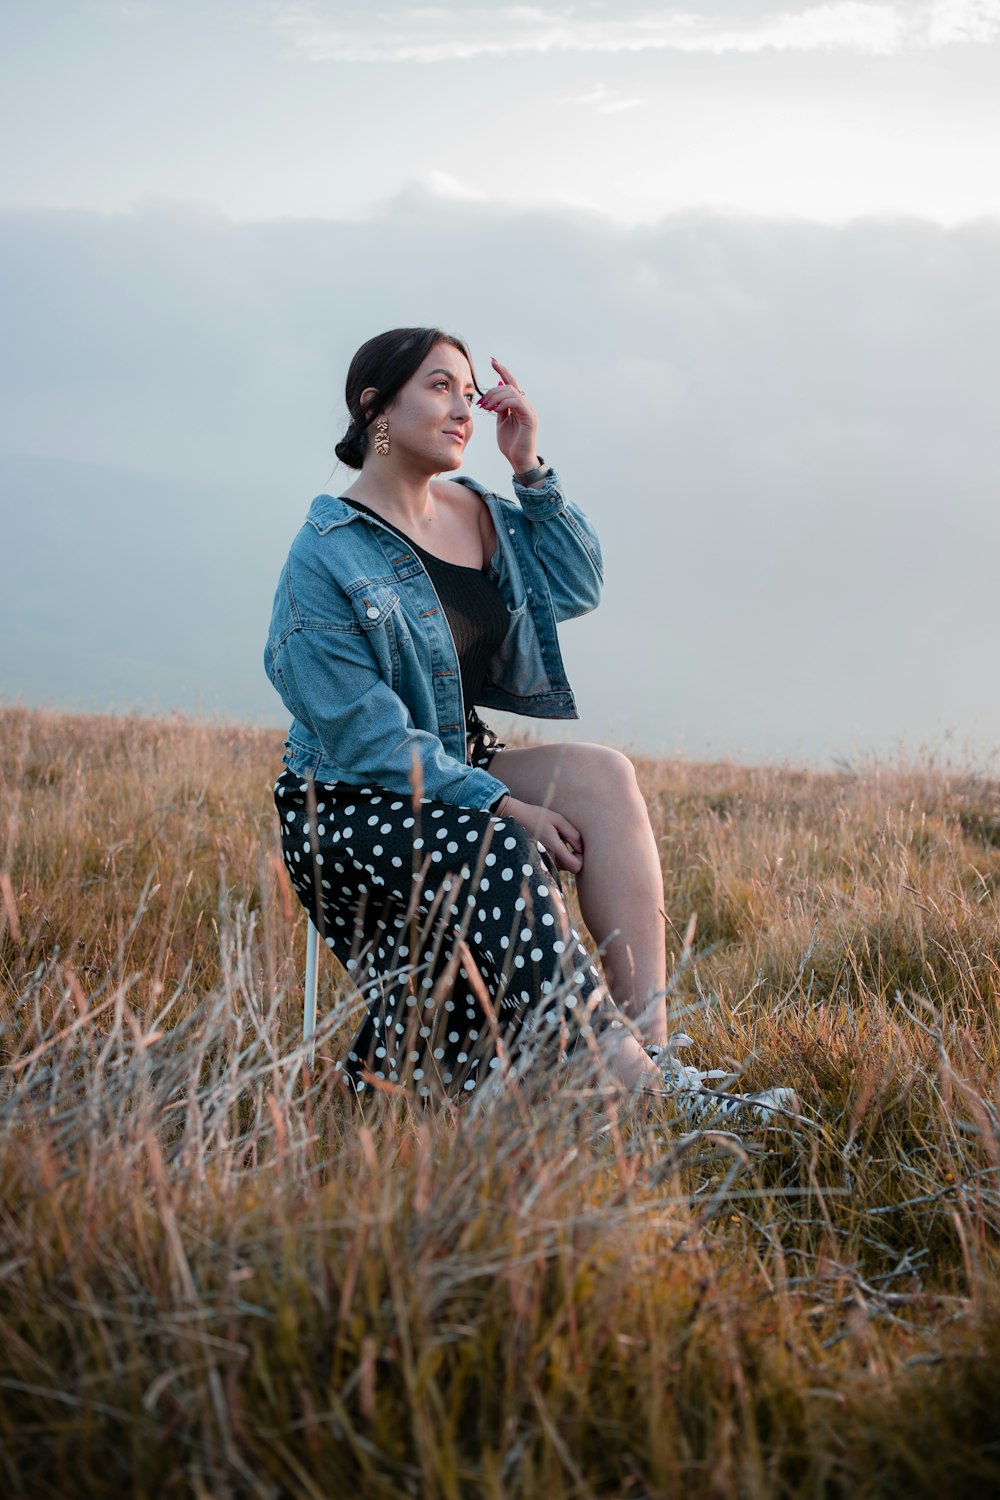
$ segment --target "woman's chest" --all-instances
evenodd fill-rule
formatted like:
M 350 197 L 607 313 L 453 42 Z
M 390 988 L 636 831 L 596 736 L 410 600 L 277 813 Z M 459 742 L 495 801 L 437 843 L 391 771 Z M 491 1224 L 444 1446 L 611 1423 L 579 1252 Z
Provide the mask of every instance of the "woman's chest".
M 441 488 L 447 498 L 442 500 L 431 522 L 421 536 L 413 538 L 422 548 L 444 562 L 481 571 L 489 566 L 496 548 L 496 533 L 489 508 L 477 495 L 449 482 Z

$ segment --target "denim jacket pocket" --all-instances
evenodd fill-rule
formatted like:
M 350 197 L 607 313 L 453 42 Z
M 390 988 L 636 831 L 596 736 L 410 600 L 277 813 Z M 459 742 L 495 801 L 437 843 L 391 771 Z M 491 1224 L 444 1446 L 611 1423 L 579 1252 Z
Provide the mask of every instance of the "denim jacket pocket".
M 409 643 L 409 633 L 399 595 L 391 586 L 362 579 L 350 587 L 349 594 L 356 618 L 371 647 L 384 680 L 389 683 L 395 693 L 400 691 L 400 656 Z
M 399 607 L 399 594 L 392 588 L 383 584 L 378 584 L 362 579 L 352 586 L 350 592 L 351 601 L 362 629 L 369 633 L 385 627 L 389 618 Z

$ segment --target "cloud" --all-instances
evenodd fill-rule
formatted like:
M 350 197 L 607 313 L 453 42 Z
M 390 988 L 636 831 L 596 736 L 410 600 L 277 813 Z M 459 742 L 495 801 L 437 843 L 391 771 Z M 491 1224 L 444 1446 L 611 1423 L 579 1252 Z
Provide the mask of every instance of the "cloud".
M 488 195 L 457 178 L 454 174 L 440 169 L 436 169 L 427 174 L 426 187 L 433 194 L 446 199 L 470 202 L 485 202 Z
M 595 107 L 597 113 L 606 114 L 618 113 L 642 106 L 644 102 L 642 98 L 617 96 L 611 93 L 603 83 L 599 83 L 593 88 L 580 95 L 568 97 L 565 103 Z
M 904 738 L 914 744 L 949 726 L 1000 742 L 1000 705 L 995 692 L 995 562 L 1000 546 L 994 407 L 1000 345 L 1000 225 L 984 222 L 949 231 L 913 220 L 860 221 L 842 229 L 692 213 L 631 230 L 584 212 L 532 212 L 465 200 L 415 187 L 364 220 L 241 224 L 158 211 L 125 216 L 47 212 L 2 215 L 0 239 L 0 451 L 34 454 L 31 463 L 0 458 L 0 634 L 18 641 L 3 687 L 37 701 L 213 703 L 240 717 L 281 716 L 258 659 L 278 567 L 313 493 L 347 482 L 332 453 L 342 428 L 342 382 L 353 350 L 378 328 L 432 321 L 466 335 L 481 367 L 492 351 L 511 366 L 539 405 L 542 447 L 605 540 L 608 588 L 603 608 L 561 632 L 569 674 L 581 701 L 583 737 L 747 754 L 825 756 Z M 478 420 L 469 471 L 506 493 L 509 478 L 486 421 Z
M 647 9 L 631 14 L 583 11 L 575 7 L 475 7 L 420 9 L 331 11 L 331 6 L 304 2 L 275 7 L 271 22 L 297 55 L 312 61 L 438 63 L 501 55 L 575 53 L 613 54 L 668 50 L 684 53 L 757 53 L 769 49 L 804 52 L 834 50 L 879 55 L 957 44 L 991 44 L 1000 37 L 1000 0 L 834 0 L 793 9 L 775 9 L 752 17 L 701 14 L 686 10 Z

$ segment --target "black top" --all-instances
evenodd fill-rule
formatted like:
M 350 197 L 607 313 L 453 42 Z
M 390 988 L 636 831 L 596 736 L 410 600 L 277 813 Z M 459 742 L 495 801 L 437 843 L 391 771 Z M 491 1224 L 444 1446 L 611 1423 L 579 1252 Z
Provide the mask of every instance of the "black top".
M 486 571 L 450 562 L 428 552 L 403 531 L 370 508 L 352 499 L 346 499 L 347 503 L 357 510 L 380 521 L 412 547 L 427 571 L 451 629 L 459 661 L 463 698 L 468 718 L 482 690 L 490 660 L 500 648 L 508 627 L 509 616 L 496 584 L 486 576 Z

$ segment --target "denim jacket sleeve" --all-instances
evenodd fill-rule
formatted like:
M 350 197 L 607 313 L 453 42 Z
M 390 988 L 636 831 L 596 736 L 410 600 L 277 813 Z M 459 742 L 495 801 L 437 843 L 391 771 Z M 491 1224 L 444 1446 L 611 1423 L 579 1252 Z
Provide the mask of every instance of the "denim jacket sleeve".
M 416 726 L 406 705 L 384 677 L 367 633 L 359 627 L 352 603 L 311 551 L 299 554 L 294 544 L 279 582 L 280 610 L 276 599 L 275 618 L 282 620 L 282 628 L 268 640 L 267 670 L 290 712 L 315 736 L 321 746 L 324 766 L 336 779 L 361 785 L 371 780 L 400 795 L 412 795 L 414 755 L 418 756 L 425 797 L 485 810 L 508 788 L 496 778 L 447 754 L 438 735 Z
M 557 472 L 551 470 L 544 483 L 535 488 L 523 486 L 514 481 L 514 490 L 524 515 L 530 524 L 532 550 L 545 575 L 557 621 L 577 617 L 595 608 L 599 602 L 603 585 L 602 553 L 597 533 L 582 510 L 565 499 Z

